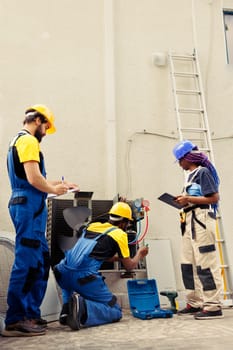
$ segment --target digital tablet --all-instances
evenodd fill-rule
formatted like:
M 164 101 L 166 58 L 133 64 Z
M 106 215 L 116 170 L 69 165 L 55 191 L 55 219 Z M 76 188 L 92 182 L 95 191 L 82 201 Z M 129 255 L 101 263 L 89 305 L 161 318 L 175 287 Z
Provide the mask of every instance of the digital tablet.
M 170 205 L 178 209 L 181 209 L 183 206 L 175 201 L 176 197 L 168 193 L 163 193 L 162 195 L 158 197 L 158 199 L 169 205 Z

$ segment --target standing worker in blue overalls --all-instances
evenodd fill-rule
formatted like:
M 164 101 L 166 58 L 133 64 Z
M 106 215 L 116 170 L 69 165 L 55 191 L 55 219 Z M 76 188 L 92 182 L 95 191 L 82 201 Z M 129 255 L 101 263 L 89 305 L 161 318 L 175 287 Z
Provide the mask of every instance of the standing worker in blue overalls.
M 8 153 L 7 162 L 9 177 L 12 190 L 12 194 L 9 203 L 9 211 L 16 231 L 15 248 L 15 258 L 10 277 L 7 299 L 8 307 L 5 320 L 5 328 L 1 335 L 12 337 L 41 335 L 45 334 L 46 321 L 41 319 L 40 306 L 45 294 L 49 272 L 50 264 L 49 251 L 45 235 L 47 219 L 47 210 L 46 203 L 47 193 L 53 193 L 59 195 L 66 193 L 68 189 L 76 187 L 74 184 L 64 183 L 64 181 L 47 181 L 43 156 L 40 150 L 40 143 L 43 137 L 47 134 L 55 133 L 54 118 L 53 114 L 45 105 L 34 105 L 26 110 L 22 129 L 11 142 Z
M 186 307 L 178 312 L 178 315 L 194 315 L 194 319 L 201 320 L 215 319 L 223 317 L 221 306 L 220 295 L 222 286 L 219 262 L 218 262 L 215 243 L 216 239 L 215 235 L 216 225 L 216 211 L 219 198 L 218 188 L 219 184 L 219 179 L 215 168 L 206 155 L 198 150 L 198 147 L 188 140 L 184 140 L 177 144 L 173 149 L 173 153 L 180 165 L 187 173 L 183 193 L 175 200 L 184 207 L 180 212 L 181 218 L 182 242 L 182 255 L 181 268 L 184 285 L 187 293 L 186 296 L 187 303 Z
M 109 221 L 105 223 L 94 222 L 82 230 L 82 234 L 73 248 L 69 250 L 65 253 L 65 258 L 53 269 L 58 283 L 62 289 L 64 303 L 60 317 L 60 323 L 64 325 L 67 324 L 72 330 L 79 330 L 80 328 L 94 326 L 119 321 L 123 315 L 120 306 L 118 305 L 116 296 L 112 294 L 105 283 L 103 278 L 99 272 L 100 267 L 104 261 L 121 261 L 126 270 L 131 270 L 137 267 L 140 260 L 144 258 L 148 253 L 148 247 L 144 246 L 139 248 L 135 256 L 131 259 L 129 250 L 127 233 L 125 231 L 129 223 L 132 219 L 132 212 L 130 206 L 124 202 L 116 202 L 109 211 Z

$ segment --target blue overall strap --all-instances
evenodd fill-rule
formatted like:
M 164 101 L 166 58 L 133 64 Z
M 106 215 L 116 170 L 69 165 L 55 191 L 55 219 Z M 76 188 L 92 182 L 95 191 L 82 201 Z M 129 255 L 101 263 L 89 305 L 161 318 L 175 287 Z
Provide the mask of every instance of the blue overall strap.
M 103 234 L 108 234 L 108 233 L 117 229 L 117 227 L 114 227 L 114 226 L 106 230 Z
M 80 238 L 78 240 L 73 248 L 65 252 L 65 259 L 61 260 L 70 268 L 68 269 L 72 269 L 76 270 L 78 268 L 80 272 L 81 267 L 84 263 L 84 262 L 91 252 L 97 243 L 98 239 L 99 239 L 108 233 L 116 229 L 116 227 L 111 227 L 101 234 L 101 233 L 97 234 L 96 237 L 92 238 L 86 238 L 85 236 L 86 232 L 86 228 L 84 229 L 82 234 Z M 86 270 L 86 265 L 85 268 Z
M 9 146 L 7 157 L 7 168 L 10 180 L 12 190 L 19 187 L 19 182 L 25 183 L 25 187 L 27 184 L 28 183 L 24 180 L 20 179 L 16 176 L 14 160 L 13 153 L 13 148 L 15 145 L 15 144 L 19 137 L 27 133 L 22 131 L 21 131 L 14 137 Z
M 9 148 L 13 147 L 20 136 L 26 135 L 30 135 L 30 133 L 25 130 L 21 130 L 21 131 L 17 133 L 17 134 L 10 143 L 10 144 Z
M 113 226 L 114 227 L 111 227 L 105 231 L 101 234 L 95 235 L 97 236 L 91 239 L 95 241 L 97 240 L 104 235 L 108 234 L 108 233 L 117 229 L 117 228 Z M 83 232 L 81 237 L 83 237 L 84 239 L 87 229 L 87 228 L 84 228 Z
M 45 200 L 47 196 L 47 193 L 41 192 L 41 191 L 37 189 L 28 182 L 26 178 L 22 178 L 17 175 L 16 172 L 14 161 L 14 148 L 17 140 L 22 136 L 27 135 L 31 135 L 30 133 L 25 130 L 21 130 L 21 131 L 17 133 L 17 134 L 10 143 L 8 152 L 7 157 L 7 167 L 10 181 L 12 190 L 12 192 L 21 191 L 25 191 L 23 190 L 29 191 L 29 190 L 33 193 L 40 196 L 43 202 L 42 205 L 43 207 L 45 204 Z M 41 173 L 46 178 L 46 174 L 44 162 L 41 151 L 40 153 L 40 163 L 39 165 Z

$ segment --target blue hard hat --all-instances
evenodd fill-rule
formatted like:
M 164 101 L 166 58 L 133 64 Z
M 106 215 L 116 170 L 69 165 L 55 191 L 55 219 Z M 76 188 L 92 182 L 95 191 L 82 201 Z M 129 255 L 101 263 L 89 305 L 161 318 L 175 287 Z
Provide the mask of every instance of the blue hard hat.
M 184 155 L 188 153 L 194 149 L 196 148 L 196 144 L 195 146 L 191 141 L 187 140 L 184 140 L 180 142 L 174 147 L 173 151 L 174 157 L 175 155 L 176 160 L 179 160 L 184 157 Z

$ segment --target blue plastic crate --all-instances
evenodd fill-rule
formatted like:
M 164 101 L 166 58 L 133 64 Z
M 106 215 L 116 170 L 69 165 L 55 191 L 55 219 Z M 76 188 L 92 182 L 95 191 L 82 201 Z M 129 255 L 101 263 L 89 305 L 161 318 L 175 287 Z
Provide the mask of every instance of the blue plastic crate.
M 168 318 L 173 316 L 173 312 L 170 310 L 165 310 L 160 308 L 160 302 L 155 279 L 138 279 L 134 280 L 128 280 L 127 284 L 129 303 L 131 312 L 133 316 L 141 319 L 164 318 Z

